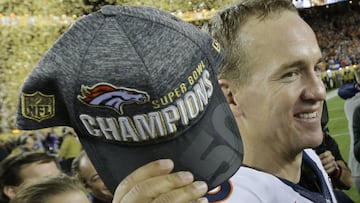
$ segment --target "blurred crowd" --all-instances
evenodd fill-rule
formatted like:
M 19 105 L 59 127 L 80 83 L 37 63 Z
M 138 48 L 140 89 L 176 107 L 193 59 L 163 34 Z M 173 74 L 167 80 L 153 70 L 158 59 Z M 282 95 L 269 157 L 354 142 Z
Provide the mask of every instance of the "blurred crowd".
M 325 70 L 330 69 L 337 69 L 343 67 L 360 63 L 360 26 L 359 28 L 360 20 L 360 11 L 356 10 L 350 10 L 344 13 L 337 13 L 333 15 L 323 15 L 317 14 L 310 17 L 304 17 L 307 22 L 311 25 L 317 36 L 318 41 L 324 57 L 325 66 Z
M 71 163 L 74 158 L 78 155 L 82 149 L 82 147 L 75 134 L 71 128 L 65 127 L 57 130 L 51 129 L 44 131 L 31 131 L 22 133 L 18 135 L 9 136 L 5 137 L 0 137 L 0 161 L 4 159 L 10 155 L 16 155 L 21 154 L 27 152 L 31 152 L 35 151 L 40 152 L 45 152 L 52 155 L 56 156 L 59 163 L 64 172 L 69 172 L 71 168 Z

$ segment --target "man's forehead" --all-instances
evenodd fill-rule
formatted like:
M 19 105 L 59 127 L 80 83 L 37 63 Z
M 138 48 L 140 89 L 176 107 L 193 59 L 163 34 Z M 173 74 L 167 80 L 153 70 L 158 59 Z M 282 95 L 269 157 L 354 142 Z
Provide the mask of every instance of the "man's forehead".
M 79 171 L 81 176 L 87 179 L 90 178 L 95 174 L 96 175 L 97 173 L 95 168 L 91 162 L 88 157 L 85 156 L 79 160 Z
M 251 41 L 257 44 L 267 44 L 276 42 L 278 40 L 308 39 L 310 37 L 315 37 L 314 33 L 311 28 L 297 13 L 289 11 L 284 11 L 279 13 L 271 14 L 265 19 L 260 19 L 256 16 L 250 17 L 246 23 L 244 23 L 240 30 L 239 34 L 242 41 Z
M 269 61 L 274 61 L 276 58 L 278 64 L 289 63 L 295 61 L 305 60 L 306 63 L 317 63 L 318 59 L 321 58 L 321 53 L 314 33 L 310 26 L 304 21 L 294 12 L 285 11 L 281 13 L 281 19 L 278 15 L 262 21 L 253 17 L 248 23 L 247 22 L 239 33 L 239 38 L 244 48 L 246 46 L 251 54 L 255 52 L 258 54 L 253 54 L 250 58 L 253 63 L 258 63 L 267 59 L 263 57 L 267 57 Z
M 38 161 L 36 162 L 35 162 L 28 164 L 22 166 L 20 172 L 21 175 L 24 180 L 28 179 L 44 177 L 53 176 L 59 175 L 61 172 L 57 165 L 54 161 L 46 162 Z
M 79 161 L 79 165 L 80 169 L 84 167 L 88 168 L 89 166 L 93 166 L 93 165 L 90 160 L 87 156 L 82 156 Z

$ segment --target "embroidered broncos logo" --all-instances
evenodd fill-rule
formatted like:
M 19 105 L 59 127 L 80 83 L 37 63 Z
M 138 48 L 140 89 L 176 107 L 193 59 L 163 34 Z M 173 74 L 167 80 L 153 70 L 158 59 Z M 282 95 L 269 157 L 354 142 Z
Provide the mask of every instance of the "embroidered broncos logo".
M 150 98 L 148 94 L 145 92 L 134 89 L 127 88 L 123 87 L 115 87 L 109 84 L 104 83 L 100 83 L 90 87 L 82 85 L 81 90 L 82 95 L 78 95 L 78 99 L 83 102 L 87 104 L 101 106 L 105 106 L 110 107 L 116 109 L 122 116 L 123 112 L 123 104 L 129 104 L 133 103 L 142 104 L 148 102 Z

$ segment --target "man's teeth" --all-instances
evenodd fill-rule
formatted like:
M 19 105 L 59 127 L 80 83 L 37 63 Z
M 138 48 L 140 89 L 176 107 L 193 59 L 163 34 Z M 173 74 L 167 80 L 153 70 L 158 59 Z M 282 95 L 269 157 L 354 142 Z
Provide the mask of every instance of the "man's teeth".
M 304 119 L 308 119 L 315 118 L 317 116 L 317 112 L 312 112 L 314 113 L 305 113 L 297 114 L 297 117 Z

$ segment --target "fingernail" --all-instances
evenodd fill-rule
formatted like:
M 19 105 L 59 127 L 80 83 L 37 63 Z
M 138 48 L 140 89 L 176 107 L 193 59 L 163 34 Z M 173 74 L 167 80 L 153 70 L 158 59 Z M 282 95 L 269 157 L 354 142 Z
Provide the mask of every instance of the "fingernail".
M 207 184 L 203 181 L 197 181 L 193 183 L 193 184 L 197 190 L 207 190 Z
M 208 199 L 204 197 L 200 198 L 197 200 L 197 203 L 208 203 Z
M 185 182 L 189 182 L 193 181 L 193 176 L 190 172 L 186 172 L 185 170 L 185 172 L 181 171 L 182 172 L 178 172 L 177 174 L 180 179 Z
M 158 161 L 159 164 L 161 169 L 167 169 L 172 168 L 173 164 L 172 160 L 168 159 L 162 159 Z

